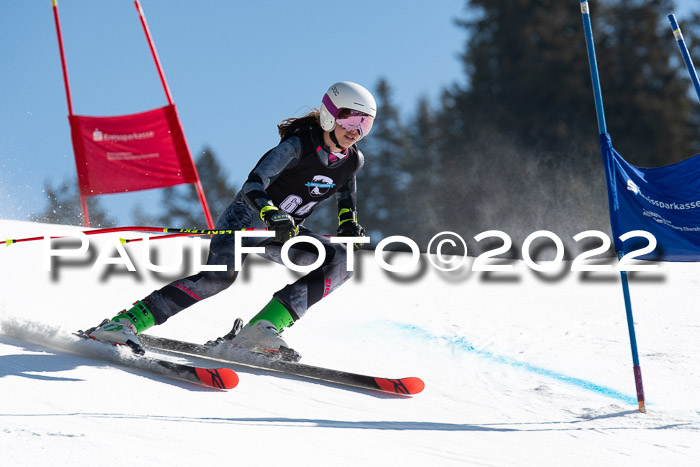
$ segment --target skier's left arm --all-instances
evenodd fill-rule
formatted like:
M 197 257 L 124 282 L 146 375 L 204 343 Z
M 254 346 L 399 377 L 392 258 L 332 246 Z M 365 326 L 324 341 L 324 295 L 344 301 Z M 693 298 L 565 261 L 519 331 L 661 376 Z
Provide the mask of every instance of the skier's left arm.
M 362 167 L 364 163 L 364 157 L 361 151 L 358 150 L 358 167 L 354 174 L 340 187 L 337 193 L 338 215 L 338 219 L 339 223 L 337 232 L 338 236 L 363 237 L 365 233 L 364 228 L 357 222 L 357 191 L 356 174 Z M 361 248 L 361 244 L 355 244 L 356 249 Z

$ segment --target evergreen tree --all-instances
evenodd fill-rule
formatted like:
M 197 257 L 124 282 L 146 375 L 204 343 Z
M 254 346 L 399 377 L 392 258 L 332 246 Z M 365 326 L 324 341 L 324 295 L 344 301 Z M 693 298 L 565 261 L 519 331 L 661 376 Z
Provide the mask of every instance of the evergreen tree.
M 434 230 L 441 224 L 439 215 L 443 204 L 447 204 L 443 187 L 443 181 L 447 175 L 444 171 L 443 162 L 438 151 L 438 143 L 443 135 L 437 121 L 437 114 L 431 109 L 428 99 L 423 97 L 419 99 L 416 113 L 402 133 L 407 135 L 403 142 L 404 153 L 401 159 L 401 169 L 404 174 L 405 182 L 401 190 L 400 205 L 396 209 L 403 219 L 403 232 L 422 247 L 426 247 L 429 241 L 438 231 Z
M 456 103 L 462 120 L 492 120 L 507 137 L 521 144 L 544 151 L 570 146 L 595 145 L 595 116 L 580 11 L 569 3 L 555 0 L 468 0 L 468 7 L 482 13 L 476 20 L 459 22 L 470 33 L 463 59 L 469 88 L 457 90 Z M 693 104 L 688 98 L 688 83 L 680 75 L 676 49 L 666 18 L 674 4 L 672 0 L 612 0 L 593 5 L 592 19 L 608 126 L 614 142 L 629 161 L 638 165 L 657 166 L 676 162 L 693 153 L 697 130 L 691 126 Z M 687 21 L 687 27 L 692 28 L 695 22 Z
M 468 33 L 467 48 L 462 58 L 468 81 L 468 89 L 460 90 L 457 103 L 466 122 L 481 121 L 491 122 L 503 132 L 505 137 L 532 148 L 556 148 L 586 128 L 594 132 L 595 122 L 585 45 L 582 32 L 580 10 L 574 5 L 556 0 L 469 0 L 468 8 L 482 12 L 476 20 L 459 22 Z M 589 122 L 588 127 L 580 128 L 580 122 Z
M 163 188 L 162 201 L 159 211 L 160 215 L 147 214 L 142 206 L 135 208 L 133 215 L 138 223 L 144 224 L 197 229 L 206 229 L 207 225 L 196 189 L 192 184 Z M 226 172 L 222 167 L 213 150 L 209 147 L 205 147 L 195 162 L 212 217 L 215 222 L 232 200 L 237 191 L 235 187 L 228 184 Z
M 674 10 L 673 0 L 619 0 L 603 4 L 601 10 L 601 34 L 596 48 L 602 51 L 599 59 L 601 80 L 609 130 L 613 138 L 613 143 L 627 160 L 635 165 L 656 167 L 680 161 L 694 154 L 698 137 L 697 126 L 692 126 L 693 105 L 698 101 L 689 99 L 687 75 L 680 60 L 680 56 L 667 19 L 667 14 Z
M 83 215 L 80 203 L 80 198 L 76 182 L 66 179 L 54 186 L 52 182 L 48 180 L 45 181 L 43 191 L 46 195 L 46 207 L 43 212 L 36 213 L 31 216 L 32 221 L 45 223 L 83 226 Z M 113 227 L 115 223 L 108 215 L 101 206 L 97 197 L 88 197 L 87 202 L 91 227 L 100 228 Z
M 238 190 L 235 186 L 228 183 L 228 175 L 217 158 L 213 150 L 209 147 L 205 147 L 196 162 L 197 169 L 201 180 L 211 213 L 214 222 L 221 215 L 231 202 Z
M 376 88 L 375 97 L 377 101 L 378 113 L 371 132 L 360 144 L 365 157 L 365 165 L 358 175 L 358 219 L 365 228 L 374 243 L 389 235 L 400 234 L 406 235 L 410 232 L 412 219 L 405 195 L 410 189 L 411 177 L 404 167 L 407 155 L 408 134 L 401 123 L 398 111 L 392 101 L 390 85 L 382 78 Z
M 445 90 L 437 117 L 438 135 L 436 155 L 442 176 L 443 202 L 434 203 L 442 227 L 476 233 L 489 229 L 499 229 L 511 234 L 516 243 L 535 230 L 546 228 L 564 237 L 593 228 L 608 230 L 606 192 L 597 135 L 596 118 L 580 11 L 575 5 L 553 0 L 469 0 L 467 4 L 475 19 L 458 22 L 468 33 L 463 61 L 468 83 Z M 631 162 L 638 165 L 665 165 L 687 157 L 697 137 L 688 131 L 694 115 L 686 84 L 679 73 L 678 62 L 670 54 L 678 54 L 664 14 L 672 9 L 672 1 L 613 0 L 594 9 L 592 16 L 609 130 L 616 148 Z

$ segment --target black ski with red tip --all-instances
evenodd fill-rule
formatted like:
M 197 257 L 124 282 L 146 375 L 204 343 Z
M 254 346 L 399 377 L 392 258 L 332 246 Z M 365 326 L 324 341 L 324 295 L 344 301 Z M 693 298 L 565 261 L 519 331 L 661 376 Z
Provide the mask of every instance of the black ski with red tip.
M 208 346 L 170 339 L 142 334 L 138 336 L 142 345 L 148 349 L 162 350 L 213 359 L 231 364 L 247 366 L 313 379 L 350 386 L 396 394 L 409 395 L 418 394 L 424 389 L 425 385 L 421 379 L 416 377 L 400 378 L 383 378 L 314 366 L 272 358 L 264 355 L 240 349 L 232 353 L 230 348 L 225 351 L 219 346 Z
M 116 350 L 102 357 L 121 366 L 130 367 L 175 379 L 217 389 L 231 389 L 237 386 L 239 378 L 236 372 L 229 368 L 206 368 L 168 361 L 148 355 L 144 356 L 140 355 L 121 356 Z M 94 340 L 80 331 L 74 335 L 83 339 Z

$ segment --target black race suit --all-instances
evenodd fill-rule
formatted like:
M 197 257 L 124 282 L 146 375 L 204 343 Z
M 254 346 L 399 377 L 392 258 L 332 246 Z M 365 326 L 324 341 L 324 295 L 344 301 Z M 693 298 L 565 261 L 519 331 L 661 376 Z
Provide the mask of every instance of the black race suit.
M 329 150 L 324 146 L 321 127 L 301 129 L 264 155 L 250 174 L 245 183 L 216 223 L 216 230 L 239 230 L 245 228 L 265 228 L 266 224 L 260 218 L 260 208 L 271 203 L 290 214 L 299 226 L 317 204 L 335 194 L 339 209 L 356 210 L 356 173 L 363 165 L 363 155 L 354 145 L 348 149 L 347 157 L 329 164 Z M 213 235 L 211 242 L 207 265 L 227 265 L 227 270 L 220 272 L 205 271 L 173 282 L 145 298 L 157 324 L 161 324 L 180 311 L 229 287 L 239 274 L 234 269 L 234 235 Z M 322 243 L 326 251 L 325 261 L 320 267 L 274 293 L 274 297 L 284 304 L 296 320 L 304 315 L 308 308 L 349 279 L 353 273 L 347 270 L 345 245 L 331 244 L 328 238 L 310 231 L 301 225 L 299 234 L 313 237 Z M 243 238 L 243 247 L 265 246 L 265 253 L 259 256 L 282 264 L 281 245 L 268 238 Z M 317 248 L 307 243 L 298 243 L 289 250 L 288 257 L 293 263 L 301 266 L 313 264 L 318 257 Z

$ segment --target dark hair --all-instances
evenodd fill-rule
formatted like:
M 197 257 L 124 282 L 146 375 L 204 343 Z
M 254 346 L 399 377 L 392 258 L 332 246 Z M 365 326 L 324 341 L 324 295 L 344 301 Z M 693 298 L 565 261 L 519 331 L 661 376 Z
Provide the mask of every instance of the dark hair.
M 278 126 L 278 131 L 281 139 L 285 139 L 292 135 L 298 129 L 306 127 L 320 127 L 320 111 L 314 108 L 311 112 L 301 117 L 292 118 L 288 118 L 282 121 Z

